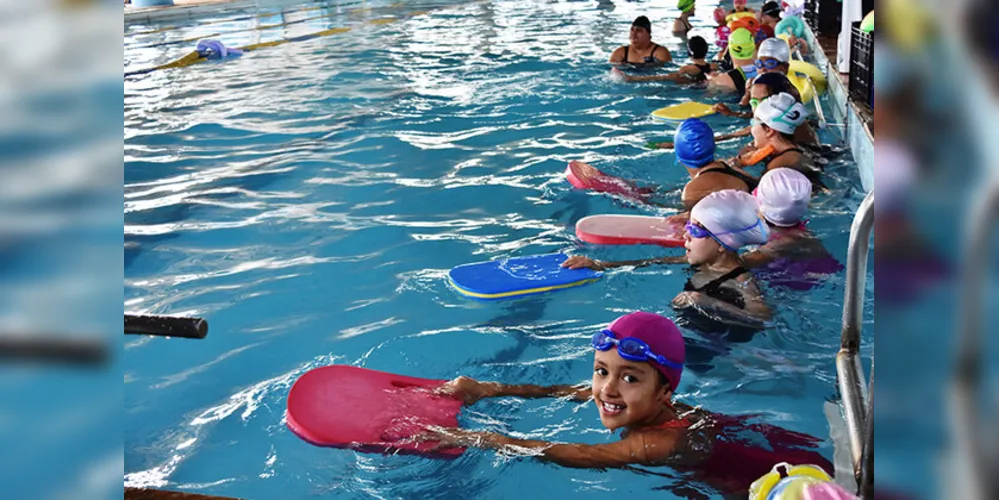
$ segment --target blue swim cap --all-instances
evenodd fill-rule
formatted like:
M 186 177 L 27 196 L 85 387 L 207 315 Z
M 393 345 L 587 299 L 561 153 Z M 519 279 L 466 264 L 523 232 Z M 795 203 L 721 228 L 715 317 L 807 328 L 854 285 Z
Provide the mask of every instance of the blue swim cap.
M 682 122 L 675 132 L 674 143 L 677 163 L 690 168 L 700 168 L 714 161 L 715 143 L 713 131 L 709 125 L 697 118 L 691 118 Z

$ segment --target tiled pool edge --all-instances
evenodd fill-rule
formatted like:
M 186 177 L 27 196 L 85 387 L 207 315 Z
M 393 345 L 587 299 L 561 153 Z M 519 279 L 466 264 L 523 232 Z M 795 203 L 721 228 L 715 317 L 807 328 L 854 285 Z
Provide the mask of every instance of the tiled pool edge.
M 810 47 L 816 48 L 814 55 L 819 67 L 827 78 L 830 99 L 833 105 L 833 113 L 836 121 L 846 124 L 845 136 L 850 150 L 856 163 L 863 188 L 866 192 L 870 192 L 874 187 L 873 171 L 874 167 L 874 155 L 873 135 L 867 124 L 861 119 L 857 107 L 849 98 L 848 89 L 840 77 L 834 61 L 830 62 L 829 58 L 819 43 L 813 31 L 806 24 L 806 37 Z

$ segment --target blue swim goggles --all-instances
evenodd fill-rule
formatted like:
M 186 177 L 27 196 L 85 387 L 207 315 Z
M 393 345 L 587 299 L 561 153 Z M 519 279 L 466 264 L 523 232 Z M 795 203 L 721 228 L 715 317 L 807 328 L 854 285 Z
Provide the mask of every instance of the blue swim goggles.
M 728 234 L 733 234 L 754 229 L 762 223 L 758 217 L 756 221 L 753 225 L 730 231 L 721 232 L 717 233 L 713 233 L 701 225 L 688 221 L 685 226 L 686 231 L 693 238 L 698 239 L 710 237 L 720 244 L 724 248 L 731 251 L 736 252 L 739 250 L 731 247 L 719 239 L 718 236 Z
M 605 329 L 593 335 L 592 342 L 592 346 L 597 350 L 602 351 L 606 351 L 615 346 L 616 346 L 620 356 L 626 360 L 640 362 L 654 361 L 659 364 L 666 367 L 676 369 L 682 369 L 682 363 L 678 363 L 671 361 L 664 356 L 654 353 L 646 343 L 640 339 L 629 337 L 620 340 L 616 339 L 614 332 L 607 329 Z
M 782 63 L 778 60 L 773 58 L 768 58 L 766 59 L 757 59 L 754 64 L 759 69 L 773 70 L 778 67 Z

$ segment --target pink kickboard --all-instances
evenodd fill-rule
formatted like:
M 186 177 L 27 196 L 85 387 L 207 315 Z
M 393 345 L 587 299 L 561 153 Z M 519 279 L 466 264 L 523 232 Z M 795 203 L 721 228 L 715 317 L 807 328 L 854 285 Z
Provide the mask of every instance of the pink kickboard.
M 403 440 L 421 432 L 428 426 L 458 427 L 457 417 L 462 404 L 459 400 L 434 394 L 430 391 L 446 381 L 409 377 L 345 365 L 332 365 L 308 371 L 297 380 L 290 391 L 287 403 L 287 424 L 290 430 L 304 440 L 314 445 L 352 449 L 366 453 L 405 454 L 419 454 L 439 458 L 454 458 L 463 453 L 464 449 L 445 449 L 431 452 L 436 443 L 416 443 Z
M 571 185 L 579 189 L 585 189 L 613 194 L 640 201 L 645 201 L 653 194 L 654 190 L 647 188 L 639 188 L 634 183 L 621 178 L 608 175 L 594 168 L 595 173 L 585 171 L 587 166 L 581 162 L 571 161 L 566 168 L 566 176 Z
M 576 225 L 576 234 L 580 239 L 589 243 L 611 245 L 652 244 L 670 247 L 679 247 L 684 245 L 685 223 L 678 221 L 669 221 L 665 218 L 661 217 L 633 215 L 595 215 L 586 217 L 578 221 Z

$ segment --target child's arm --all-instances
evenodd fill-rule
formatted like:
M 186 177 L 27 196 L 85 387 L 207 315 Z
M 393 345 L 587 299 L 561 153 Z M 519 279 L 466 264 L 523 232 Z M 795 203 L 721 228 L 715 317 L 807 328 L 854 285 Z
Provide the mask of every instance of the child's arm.
M 728 324 L 753 328 L 764 328 L 772 316 L 769 306 L 763 301 L 761 296 L 753 297 L 749 294 L 743 293 L 745 304 L 745 310 L 732 304 L 706 295 L 698 291 L 682 292 L 673 300 L 672 304 L 675 309 L 680 310 L 693 308 L 718 321 Z
M 623 439 L 614 443 L 597 445 L 552 443 L 538 440 L 517 439 L 491 432 L 472 431 L 456 428 L 433 428 L 416 437 L 416 441 L 438 441 L 441 448 L 454 447 L 475 447 L 484 449 L 505 450 L 535 457 L 567 467 L 582 468 L 617 468 L 629 465 L 662 465 L 669 462 L 683 437 L 683 431 L 662 431 L 653 433 L 633 432 Z
M 461 376 L 438 387 L 435 393 L 449 395 L 461 400 L 466 404 L 472 404 L 483 398 L 511 396 L 524 398 L 569 397 L 578 401 L 585 401 L 590 399 L 592 393 L 590 387 L 583 387 L 566 385 L 546 386 L 528 385 L 508 385 L 495 382 L 481 382 L 468 377 Z
M 561 265 L 565 268 L 576 269 L 588 268 L 595 270 L 604 270 L 612 268 L 629 266 L 638 267 L 644 267 L 656 264 L 684 264 L 688 262 L 685 256 L 670 256 L 648 259 L 625 261 L 617 261 L 611 262 L 599 261 L 583 256 L 572 256 Z

